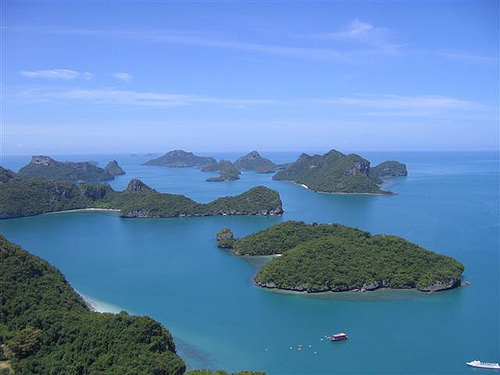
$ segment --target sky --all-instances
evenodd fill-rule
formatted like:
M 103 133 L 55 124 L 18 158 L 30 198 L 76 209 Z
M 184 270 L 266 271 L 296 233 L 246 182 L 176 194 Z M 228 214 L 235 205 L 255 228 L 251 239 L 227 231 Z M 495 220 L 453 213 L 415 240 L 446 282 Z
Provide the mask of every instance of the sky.
M 419 1 L 223 2 L 130 2 L 102 1 L 26 2 L 2 0 L 1 4 L 2 72 L 1 154 L 5 155 L 164 152 L 174 149 L 197 151 L 237 151 L 378 150 L 499 150 L 499 1 Z

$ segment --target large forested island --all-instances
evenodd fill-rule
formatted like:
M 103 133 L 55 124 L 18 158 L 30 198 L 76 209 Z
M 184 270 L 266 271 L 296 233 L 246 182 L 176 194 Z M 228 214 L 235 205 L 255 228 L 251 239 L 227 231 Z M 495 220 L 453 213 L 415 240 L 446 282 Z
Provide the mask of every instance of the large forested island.
M 101 168 L 91 162 L 60 162 L 55 160 L 48 156 L 39 155 L 41 156 L 33 156 L 30 163 L 20 169 L 18 173 L 20 177 L 30 178 L 31 177 L 38 177 L 61 181 L 86 182 L 97 182 L 101 181 L 112 180 L 115 175 L 125 174 L 116 161 L 110 162 L 105 168 Z
M 452 288 L 460 285 L 464 266 L 452 258 L 432 252 L 396 236 L 382 235 L 372 235 L 367 232 L 337 224 L 309 224 L 290 221 L 275 225 L 262 231 L 236 240 L 231 232 L 227 227 L 217 234 L 218 247 L 230 248 L 238 255 L 280 255 L 261 267 L 254 279 L 256 284 L 262 287 L 308 292 L 343 291 L 366 291 L 381 288 L 406 289 L 417 289 L 421 291 L 438 291 Z
M 177 167 L 185 167 L 200 166 L 217 163 L 215 159 L 211 157 L 202 157 L 194 155 L 192 152 L 187 152 L 183 150 L 173 150 L 168 152 L 164 155 L 160 157 L 147 161 L 144 165 L 154 166 Z
M 405 165 L 396 161 L 385 162 L 373 168 L 370 167 L 370 162 L 358 155 L 354 154 L 346 155 L 336 150 L 332 150 L 323 155 L 314 155 L 302 154 L 296 162 L 289 165 L 283 170 L 276 173 L 272 179 L 291 181 L 317 192 L 340 193 L 373 194 L 392 194 L 379 188 L 384 178 L 407 175 L 407 170 Z
M 37 215 L 44 213 L 78 209 L 94 208 L 119 210 L 122 217 L 133 218 L 156 218 L 190 216 L 247 215 L 273 215 L 282 213 L 282 203 L 278 192 L 262 186 L 255 187 L 239 195 L 230 197 L 223 197 L 206 204 L 196 202 L 186 196 L 160 193 L 149 187 L 137 179 L 131 180 L 127 188 L 122 191 L 115 191 L 109 185 L 99 184 L 75 184 L 65 181 L 55 181 L 38 178 L 23 178 L 10 171 L 0 167 L 0 173 L 1 179 L 7 181 L 0 184 L 0 219 Z
M 47 262 L 29 253 L 0 236 L 0 289 L 3 293 L 0 302 L 0 374 L 143 374 L 176 375 L 184 374 L 186 369 L 184 362 L 176 353 L 174 341 L 169 331 L 158 322 L 148 317 L 132 316 L 124 312 L 116 315 L 107 313 L 101 314 L 90 311 L 86 304 L 67 282 L 61 273 Z M 209 375 L 213 372 L 201 370 L 186 373 L 193 375 Z M 263 373 L 241 372 L 240 375 L 263 375 Z

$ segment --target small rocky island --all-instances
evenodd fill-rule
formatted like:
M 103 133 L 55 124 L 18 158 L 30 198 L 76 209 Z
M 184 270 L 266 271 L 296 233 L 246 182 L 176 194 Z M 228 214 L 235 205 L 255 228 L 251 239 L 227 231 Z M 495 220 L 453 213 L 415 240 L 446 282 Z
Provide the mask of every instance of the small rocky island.
M 245 215 L 277 215 L 283 212 L 281 199 L 278 192 L 262 186 L 255 187 L 237 196 L 219 198 L 209 203 L 198 203 L 183 195 L 179 195 L 160 193 L 136 179 L 132 180 L 124 191 L 116 191 L 106 184 L 77 184 L 67 181 L 50 180 L 42 178 L 25 178 L 11 171 L 1 168 L 0 173 L 0 178 L 3 182 L 0 191 L 0 219 L 13 218 L 67 210 L 94 208 L 120 210 L 120 217 L 135 218 L 160 218 L 190 216 Z
M 48 156 L 40 155 L 33 156 L 30 163 L 19 170 L 18 175 L 26 178 L 35 177 L 39 177 L 52 180 L 80 182 L 94 182 L 105 181 L 114 179 L 114 174 L 110 173 L 108 169 L 104 169 L 99 167 L 92 162 L 60 162 L 55 160 Z M 107 168 L 114 166 L 113 162 L 108 164 Z M 115 160 L 116 167 L 119 167 Z
M 434 292 L 453 288 L 461 285 L 461 276 L 465 266 L 452 258 L 432 252 L 396 236 L 382 235 L 371 235 L 370 233 L 338 224 L 315 224 L 309 225 L 302 222 L 287 221 L 237 240 L 229 228 L 225 228 L 216 235 L 218 247 L 232 249 L 233 253 L 246 256 L 269 255 L 280 255 L 261 267 L 253 280 L 260 287 L 306 292 L 370 291 L 381 288 L 404 289 L 415 289 L 425 292 Z
M 332 150 L 323 155 L 314 155 L 302 154 L 299 159 L 274 175 L 272 179 L 291 181 L 301 185 L 304 187 L 317 192 L 355 194 L 381 194 L 385 195 L 393 193 L 381 189 L 380 186 L 383 182 L 383 179 L 387 178 L 407 175 L 407 170 L 405 165 L 396 161 L 385 162 L 373 168 L 370 167 L 370 162 L 358 155 L 354 154 L 346 155 L 336 150 Z
M 202 157 L 194 155 L 192 152 L 187 152 L 183 150 L 173 150 L 160 157 L 148 161 L 143 165 L 152 166 L 177 167 L 185 167 L 202 166 L 210 164 L 215 164 L 216 160 L 211 157 Z
M 125 175 L 125 171 L 121 168 L 116 160 L 112 160 L 114 161 L 110 161 L 105 167 L 104 170 L 113 176 L 121 175 Z

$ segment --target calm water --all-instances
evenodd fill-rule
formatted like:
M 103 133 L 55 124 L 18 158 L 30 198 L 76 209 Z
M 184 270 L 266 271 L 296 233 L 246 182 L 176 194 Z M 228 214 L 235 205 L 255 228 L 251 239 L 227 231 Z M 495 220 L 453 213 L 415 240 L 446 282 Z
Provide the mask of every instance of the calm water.
M 122 155 L 60 156 L 61 160 L 95 160 L 102 164 L 115 157 L 128 173 L 110 183 L 114 188 L 123 189 L 131 178 L 137 177 L 159 191 L 184 194 L 204 203 L 219 196 L 236 194 L 261 183 L 280 192 L 286 212 L 282 217 L 233 217 L 154 219 L 121 219 L 112 213 L 66 213 L 0 221 L 0 232 L 29 251 L 44 258 L 60 269 L 76 289 L 93 300 L 104 310 L 114 311 L 123 309 L 135 314 L 149 315 L 161 321 L 174 335 L 181 355 L 191 368 L 211 368 L 265 370 L 272 374 L 332 374 L 336 373 L 429 374 L 491 373 L 469 368 L 463 364 L 471 359 L 500 362 L 499 291 L 499 155 L 491 152 L 443 153 L 363 153 L 373 163 L 394 158 L 407 163 L 411 175 L 391 181 L 387 188 L 399 194 L 391 197 L 316 194 L 286 182 L 271 181 L 271 175 L 244 173 L 239 181 L 216 183 L 203 182 L 210 175 L 193 168 L 181 169 L 140 166 L 149 157 Z M 382 291 L 362 294 L 322 295 L 301 295 L 272 292 L 254 287 L 251 281 L 260 261 L 238 258 L 216 248 L 213 235 L 224 226 L 230 226 L 239 237 L 282 221 L 291 219 L 312 222 L 338 222 L 373 232 L 400 235 L 427 248 L 456 258 L 466 265 L 465 279 L 471 282 L 471 286 L 432 295 L 413 292 Z M 3 165 L 16 170 L 28 161 L 29 157 L 4 157 Z M 351 339 L 340 343 L 321 341 L 324 335 L 346 331 Z M 276 163 L 294 160 L 300 153 L 267 153 Z M 237 155 L 213 155 L 234 159 Z

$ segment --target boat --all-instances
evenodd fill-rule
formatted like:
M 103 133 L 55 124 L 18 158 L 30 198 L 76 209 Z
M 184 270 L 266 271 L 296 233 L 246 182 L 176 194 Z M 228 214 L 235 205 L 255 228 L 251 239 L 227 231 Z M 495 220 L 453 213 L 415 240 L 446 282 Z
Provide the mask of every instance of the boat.
M 347 334 L 345 333 L 339 333 L 332 335 L 330 338 L 331 341 L 338 341 L 347 340 L 348 338 Z
M 478 360 L 473 360 L 475 361 L 467 362 L 466 363 L 466 364 L 472 367 L 489 369 L 493 369 L 500 370 L 500 365 L 497 363 L 492 363 L 482 362 Z

